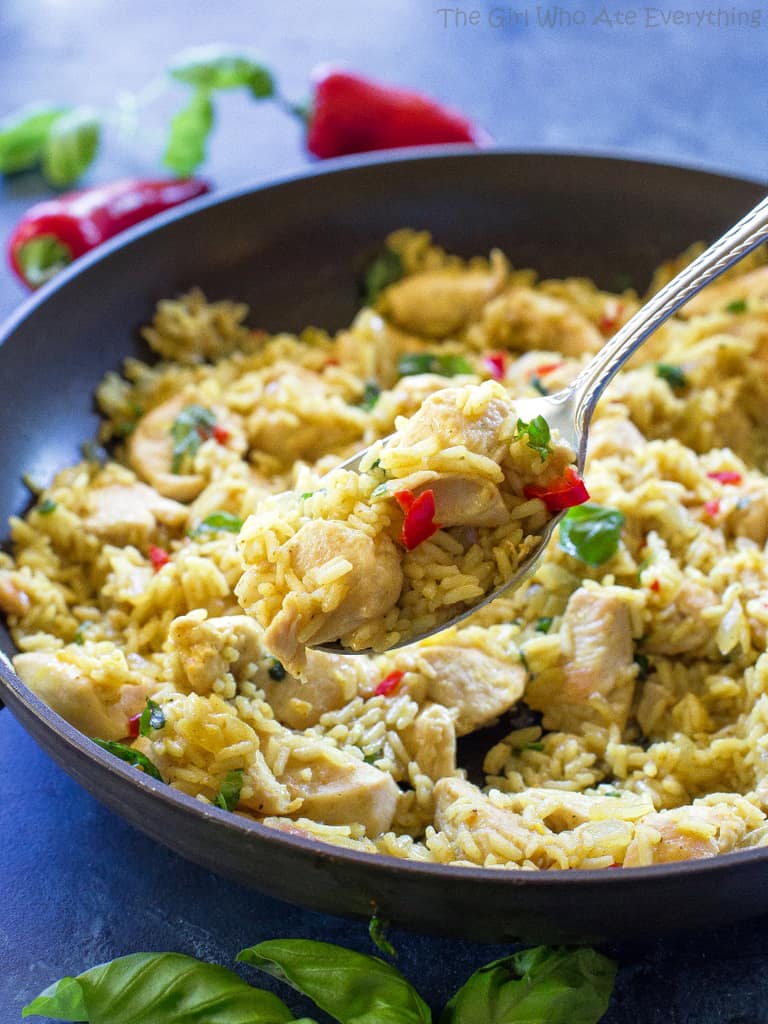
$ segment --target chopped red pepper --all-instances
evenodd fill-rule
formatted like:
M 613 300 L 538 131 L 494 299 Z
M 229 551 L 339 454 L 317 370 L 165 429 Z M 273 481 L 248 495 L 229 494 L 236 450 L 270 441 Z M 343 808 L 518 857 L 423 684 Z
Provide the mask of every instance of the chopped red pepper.
M 733 471 L 719 471 L 706 473 L 708 478 L 716 480 L 725 485 L 737 485 L 741 483 L 743 478 L 741 473 Z
M 706 514 L 711 517 L 716 517 L 720 511 L 720 503 L 719 499 L 713 499 L 705 502 L 703 507 Z
M 215 441 L 223 446 L 231 438 L 231 432 L 225 428 L 218 425 L 215 425 L 213 429 L 212 435 Z
M 660 582 L 658 579 L 654 579 L 649 585 L 650 590 L 657 594 L 660 590 Z
M 502 381 L 505 375 L 506 355 L 504 352 L 488 353 L 483 359 L 483 364 L 490 374 L 492 378 L 498 381 Z
M 569 466 L 565 471 L 563 477 L 556 479 L 545 485 L 530 484 L 524 487 L 524 495 L 528 498 L 537 498 L 543 501 L 550 512 L 557 512 L 581 504 L 589 499 L 589 495 L 583 480 L 577 474 L 573 468 Z
M 535 371 L 535 375 L 541 377 L 553 372 L 565 365 L 564 361 L 559 361 L 543 364 L 537 367 Z
M 139 735 L 141 712 L 129 718 L 128 723 L 128 733 L 130 737 L 135 738 Z
M 618 325 L 624 310 L 624 304 L 618 300 L 614 300 L 607 305 L 599 323 L 599 328 L 603 334 L 613 333 Z
M 322 159 L 355 153 L 412 146 L 449 143 L 483 144 L 489 141 L 488 136 L 459 113 L 443 106 L 420 93 L 377 83 L 357 74 L 323 66 L 315 79 L 313 100 L 307 120 L 308 132 L 306 146 L 311 153 Z
M 405 514 L 401 536 L 401 542 L 408 551 L 412 550 L 435 533 L 441 528 L 439 524 L 434 522 L 435 508 L 434 492 L 428 488 L 417 497 L 409 490 L 398 491 L 393 495 Z
M 398 687 L 405 673 L 400 670 L 394 670 L 382 679 L 374 690 L 374 696 L 387 696 L 392 694 Z
M 159 571 L 162 567 L 170 562 L 170 556 L 166 550 L 160 547 L 149 545 L 148 555 L 155 571 L 155 572 Z
M 8 242 L 8 255 L 12 269 L 23 283 L 32 289 L 38 287 L 71 262 L 127 228 L 161 212 L 208 192 L 209 185 L 202 180 L 190 178 L 183 180 L 148 180 L 126 179 L 84 190 L 66 193 L 32 206 L 18 223 Z

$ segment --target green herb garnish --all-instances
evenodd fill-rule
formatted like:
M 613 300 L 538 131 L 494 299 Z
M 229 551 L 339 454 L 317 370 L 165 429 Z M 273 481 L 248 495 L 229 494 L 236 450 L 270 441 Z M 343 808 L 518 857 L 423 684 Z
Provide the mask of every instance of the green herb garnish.
M 462 356 L 453 354 L 417 353 L 410 353 L 401 356 L 398 361 L 397 369 L 400 377 L 429 373 L 450 377 L 466 374 L 475 374 L 474 370 L 470 363 Z
M 198 537 L 206 533 L 210 533 L 223 531 L 235 533 L 239 532 L 243 524 L 243 520 L 237 516 L 226 511 L 219 510 L 206 517 L 197 527 L 190 531 L 188 535 L 193 538 Z
M 382 921 L 377 914 L 373 914 L 369 923 L 369 935 L 371 940 L 379 951 L 385 955 L 393 958 L 397 958 L 397 952 L 393 945 L 387 938 L 385 933 L 389 923 Z
M 725 311 L 734 314 L 741 314 L 746 312 L 748 308 L 747 299 L 741 298 L 729 302 L 725 307 Z
M 146 737 L 150 737 L 153 731 L 161 729 L 165 726 L 165 717 L 162 708 L 155 702 L 148 698 L 146 702 L 146 705 L 139 718 L 139 735 Z
M 376 761 L 380 759 L 383 755 L 383 749 L 378 749 L 364 756 L 363 760 L 366 764 L 370 765 L 374 765 Z
M 148 757 L 139 751 L 116 741 L 107 741 L 97 738 L 93 738 L 93 742 L 105 750 L 129 764 L 140 768 L 149 776 L 159 781 L 164 781 L 158 769 Z
M 383 497 L 388 494 L 389 483 L 385 482 L 376 486 L 371 493 L 371 499 Z
M 652 667 L 648 657 L 641 653 L 636 653 L 634 660 L 638 667 L 637 680 L 641 682 L 645 681 L 648 677 L 651 671 Z
M 80 624 L 75 633 L 73 638 L 74 644 L 83 645 L 85 641 L 85 634 L 88 628 L 92 623 L 86 620 Z
M 36 510 L 40 515 L 45 516 L 50 515 L 57 507 L 57 502 L 51 499 L 45 499 L 38 505 Z
M 536 741 L 534 742 L 530 742 L 523 745 L 522 750 L 527 750 L 540 752 L 545 750 L 545 746 L 544 742 L 540 741 Z
M 369 412 L 375 407 L 379 399 L 381 393 L 381 389 L 377 383 L 369 380 L 365 385 L 363 396 L 359 404 L 362 410 Z
M 545 461 L 547 457 L 551 452 L 551 433 L 550 428 L 545 418 L 539 415 L 527 423 L 521 419 L 517 419 L 516 431 L 511 440 L 515 441 L 522 440 L 527 436 L 527 446 L 539 454 L 541 461 Z
M 385 248 L 370 265 L 366 271 L 363 280 L 363 295 L 367 305 L 373 305 L 383 290 L 403 277 L 404 271 L 402 260 L 399 254 L 393 250 Z
M 542 396 L 546 396 L 550 394 L 549 389 L 543 384 L 538 376 L 535 375 L 530 378 L 530 386 Z
M 548 634 L 551 628 L 553 621 L 552 615 L 539 618 L 535 626 L 536 631 L 543 634 Z
M 601 506 L 595 503 L 588 502 L 568 510 L 559 526 L 559 546 L 567 553 L 592 566 L 599 566 L 606 562 L 616 553 L 625 519 L 624 514 L 618 510 Z
M 214 413 L 209 409 L 196 404 L 190 404 L 182 409 L 173 424 L 170 431 L 173 442 L 171 471 L 176 474 L 182 473 L 194 457 L 203 442 L 211 437 L 217 422 Z
M 219 807 L 224 810 L 231 811 L 235 810 L 239 801 L 243 782 L 244 769 L 236 769 L 226 773 L 220 784 L 219 791 L 213 802 L 215 806 Z
M 268 669 L 268 674 L 270 678 L 277 682 L 279 682 L 285 679 L 287 674 L 286 670 L 282 664 L 278 659 L 274 657 L 270 659 L 270 666 Z
M 688 380 L 682 368 L 677 365 L 660 362 L 656 364 L 656 375 L 667 382 L 670 387 L 674 390 L 681 390 L 688 386 Z

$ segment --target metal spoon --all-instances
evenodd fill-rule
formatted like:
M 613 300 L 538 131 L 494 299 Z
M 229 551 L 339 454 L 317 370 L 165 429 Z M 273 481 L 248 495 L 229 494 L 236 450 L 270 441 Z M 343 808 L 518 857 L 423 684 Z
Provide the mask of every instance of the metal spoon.
M 576 378 L 565 388 L 554 394 L 534 399 L 515 399 L 515 413 L 526 422 L 541 415 L 576 452 L 576 467 L 581 474 L 585 463 L 589 425 L 599 399 L 611 380 L 640 345 L 678 309 L 694 295 L 757 246 L 768 239 L 768 196 L 655 294 L 600 350 Z M 394 645 L 394 649 L 416 642 L 456 624 L 521 582 L 534 570 L 555 528 L 565 513 L 561 512 L 552 517 L 544 529 L 539 543 L 511 577 L 501 585 L 479 598 L 473 605 L 425 633 L 407 638 Z M 337 642 L 316 645 L 316 649 L 349 654 L 370 653 L 369 649 L 353 651 Z M 356 470 L 366 453 L 365 449 L 342 464 L 341 468 Z

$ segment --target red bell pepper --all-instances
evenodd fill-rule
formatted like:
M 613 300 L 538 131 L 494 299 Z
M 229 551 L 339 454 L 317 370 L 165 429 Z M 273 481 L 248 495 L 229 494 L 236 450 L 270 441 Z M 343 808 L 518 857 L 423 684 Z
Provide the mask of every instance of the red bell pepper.
M 717 472 L 711 472 L 707 473 L 707 477 L 717 481 L 724 485 L 737 485 L 741 483 L 743 478 L 741 473 L 734 471 L 719 471 Z
M 401 542 L 408 551 L 412 550 L 439 530 L 441 526 L 434 522 L 435 508 L 434 492 L 428 489 L 416 498 L 410 490 L 399 491 L 394 494 L 395 499 L 405 514 L 401 536 Z
M 170 556 L 166 550 L 160 547 L 154 545 L 150 545 L 148 551 L 148 556 L 156 573 L 164 566 L 170 562 Z
M 423 145 L 453 143 L 483 144 L 490 141 L 488 136 L 464 116 L 417 92 L 384 85 L 350 72 L 323 67 L 315 79 L 313 100 L 307 116 L 307 149 L 321 159 L 362 152 Z
M 209 190 L 209 184 L 199 179 L 182 179 L 148 180 L 127 179 L 81 191 L 70 192 L 32 206 L 17 225 L 8 242 L 8 255 L 11 267 L 22 282 L 30 288 L 37 288 L 74 260 L 126 229 L 152 216 L 203 194 Z
M 528 498 L 537 498 L 543 501 L 549 511 L 554 513 L 583 503 L 590 498 L 583 480 L 578 475 L 570 465 L 565 470 L 563 476 L 543 485 L 531 484 L 524 487 L 524 495 Z
M 492 352 L 483 357 L 483 364 L 490 374 L 492 378 L 498 381 L 503 380 L 505 374 L 506 360 L 506 353 L 502 352 Z
M 374 696 L 388 696 L 394 692 L 398 687 L 405 673 L 400 670 L 394 670 L 382 679 L 374 690 Z

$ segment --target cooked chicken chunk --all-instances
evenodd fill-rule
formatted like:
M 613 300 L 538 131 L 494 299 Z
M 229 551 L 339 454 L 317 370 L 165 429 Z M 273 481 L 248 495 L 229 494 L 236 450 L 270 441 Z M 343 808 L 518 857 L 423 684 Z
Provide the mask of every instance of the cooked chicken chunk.
M 567 357 L 596 353 L 605 341 L 597 328 L 580 312 L 568 303 L 530 288 L 514 287 L 488 304 L 483 312 L 481 327 L 486 337 L 487 344 L 519 351 L 533 350 L 558 352 Z
M 648 863 L 669 863 L 683 860 L 707 858 L 735 849 L 750 829 L 761 823 L 763 816 L 756 808 L 747 806 L 747 802 L 742 800 L 742 810 L 747 812 L 749 820 L 730 801 L 718 803 L 698 803 L 646 816 L 642 821 L 638 835 L 629 845 L 623 863 L 624 867 L 642 866 Z M 650 862 L 645 854 L 650 846 Z
M 432 394 L 412 417 L 397 424 L 397 433 L 389 447 L 409 448 L 426 439 L 438 439 L 441 449 L 461 445 L 473 452 L 491 459 L 501 459 L 503 442 L 500 438 L 500 429 L 511 414 L 510 403 L 500 394 L 495 394 L 480 405 L 481 411 L 476 414 L 468 413 L 456 402 L 466 394 L 461 388 L 447 388 Z M 381 464 L 386 465 L 386 448 Z M 482 385 L 485 390 L 489 390 L 487 385 Z
M 522 695 L 527 674 L 522 666 L 513 662 L 501 661 L 476 648 L 441 644 L 428 644 L 418 649 L 417 657 L 409 656 L 409 667 L 427 676 L 427 695 L 429 700 L 454 711 L 456 735 L 462 736 L 491 723 L 512 707 Z
M 370 684 L 376 670 L 368 658 L 353 658 L 308 649 L 301 680 L 287 672 L 283 678 L 277 679 L 270 675 L 269 668 L 262 669 L 257 679 L 278 721 L 293 729 L 301 730 L 314 726 L 323 714 L 341 707 L 354 698 L 360 689 Z
M 489 269 L 461 270 L 450 268 L 428 271 L 410 276 L 390 286 L 380 300 L 381 312 L 403 330 L 427 337 L 442 337 L 457 333 L 480 316 L 484 305 L 500 291 L 506 281 L 508 270 L 506 261 L 501 253 L 493 252 Z
M 418 714 L 413 724 L 400 734 L 406 748 L 414 761 L 418 761 L 421 770 L 435 781 L 441 778 L 452 775 L 456 768 L 456 734 L 453 714 L 445 707 L 438 704 L 427 704 Z
M 526 702 L 534 709 L 544 712 L 543 723 L 547 729 L 574 731 L 581 722 L 617 723 L 622 730 L 626 724 L 633 695 L 636 667 L 634 663 L 630 614 L 626 603 L 607 588 L 579 588 L 570 598 L 563 618 L 561 637 L 567 647 L 562 669 L 543 673 L 531 681 L 526 690 Z
M 75 663 L 67 661 L 60 653 L 29 652 L 15 655 L 14 667 L 21 680 L 41 699 L 76 728 L 88 736 L 109 740 L 122 740 L 129 732 L 129 719 L 142 710 L 153 686 L 144 680 L 112 686 L 109 692 L 96 686 Z
M 215 681 L 224 679 L 229 673 L 238 682 L 255 674 L 257 662 L 263 653 L 260 638 L 260 629 L 249 616 L 238 615 L 207 618 L 204 610 L 196 610 L 173 620 L 169 632 L 169 639 L 175 655 L 175 681 L 178 686 L 202 694 L 211 693 Z
M 83 523 L 85 527 L 106 542 L 120 546 L 131 544 L 142 548 L 153 536 L 160 524 L 174 531 L 182 529 L 187 522 L 187 508 L 183 505 L 160 495 L 150 486 L 137 482 L 130 484 L 113 483 L 91 489 L 88 494 L 83 516 Z
M 506 523 L 509 514 L 498 488 L 490 481 L 459 475 L 440 475 L 420 487 L 412 488 L 415 495 L 419 495 L 425 488 L 433 490 L 435 505 L 435 520 L 445 527 L 467 525 L 478 527 L 495 527 Z
M 718 596 L 704 581 L 684 577 L 677 592 L 671 601 L 666 600 L 663 607 L 659 608 L 653 618 L 653 624 L 645 638 L 644 649 L 650 653 L 666 655 L 677 655 L 705 647 L 713 640 L 713 628 L 702 616 L 702 612 L 718 603 Z
M 20 616 L 30 609 L 30 599 L 22 584 L 22 577 L 20 573 L 15 571 L 0 571 L 0 612 L 6 615 Z

